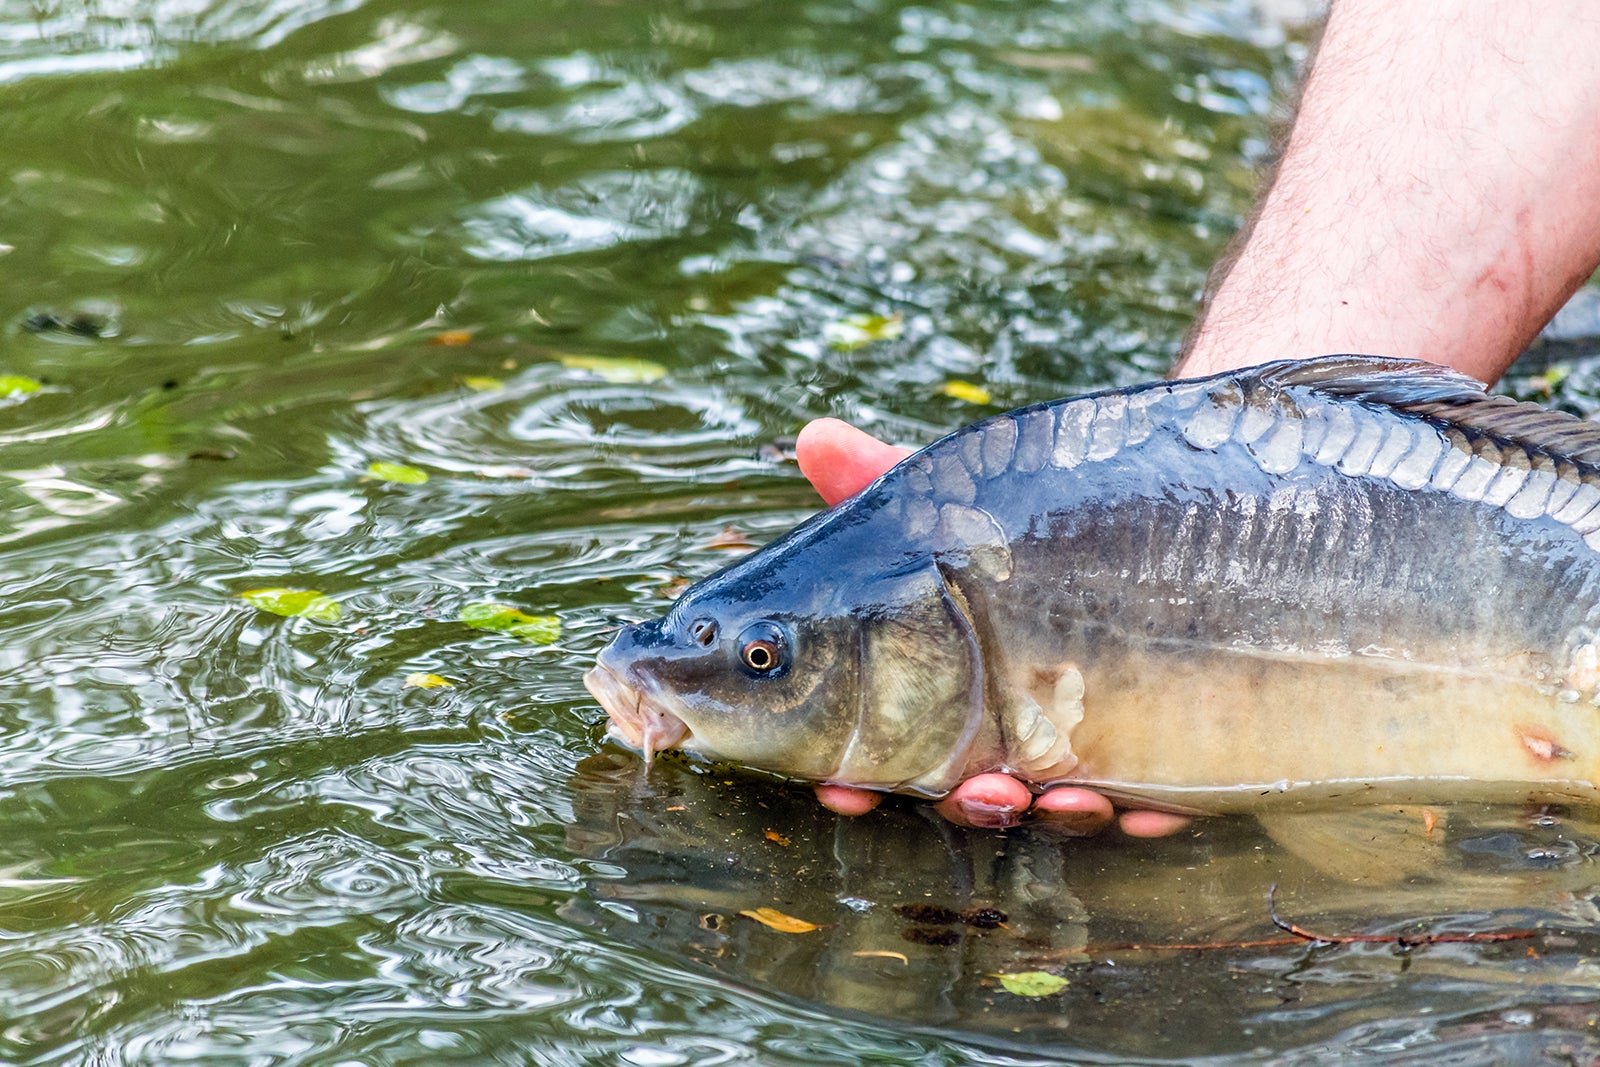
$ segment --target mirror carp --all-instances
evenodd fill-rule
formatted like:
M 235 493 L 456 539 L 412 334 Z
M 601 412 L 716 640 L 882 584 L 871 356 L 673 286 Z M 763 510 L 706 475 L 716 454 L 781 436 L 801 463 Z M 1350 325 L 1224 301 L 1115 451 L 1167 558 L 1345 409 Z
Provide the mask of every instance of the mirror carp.
M 1003 770 L 1036 785 L 1083 784 L 1143 806 L 1194 812 L 1256 811 L 1297 801 L 1594 801 L 1600 798 L 1600 425 L 1486 392 L 1480 382 L 1424 362 L 1333 355 L 1026 406 L 948 435 L 904 460 L 862 492 L 688 589 L 662 619 L 623 627 L 584 678 L 620 741 L 646 753 L 672 747 L 798 779 L 937 797 L 979 772 Z

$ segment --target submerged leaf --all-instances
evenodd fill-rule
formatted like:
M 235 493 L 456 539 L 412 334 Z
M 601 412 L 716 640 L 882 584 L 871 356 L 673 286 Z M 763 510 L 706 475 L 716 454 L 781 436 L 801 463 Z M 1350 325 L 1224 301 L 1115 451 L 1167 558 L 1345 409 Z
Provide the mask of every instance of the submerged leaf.
M 722 531 L 707 541 L 704 547 L 708 549 L 731 550 L 746 550 L 756 548 L 755 543 L 745 534 L 733 525 L 724 526 Z
M 32 378 L 15 375 L 0 375 L 0 398 L 8 398 L 20 396 L 36 392 L 42 388 L 42 383 Z
M 367 468 L 369 475 L 383 481 L 400 484 L 424 484 L 430 479 L 428 473 L 415 467 L 399 463 L 384 461 L 375 461 Z
M 897 313 L 887 316 L 860 314 L 848 316 L 841 321 L 829 324 L 824 329 L 824 335 L 835 350 L 847 352 L 856 350 L 878 340 L 892 340 L 902 335 L 904 327 L 902 314 Z
M 532 616 L 511 605 L 493 602 L 470 604 L 461 611 L 460 621 L 471 628 L 487 631 L 508 633 L 536 644 L 549 644 L 557 640 L 561 632 L 561 622 L 557 616 Z
M 761 907 L 753 910 L 741 910 L 739 914 L 750 918 L 780 932 L 793 934 L 810 932 L 821 928 L 818 925 L 790 916 L 770 907 Z
M 430 344 L 446 347 L 460 347 L 468 345 L 472 340 L 474 335 L 473 331 L 466 329 L 453 329 L 440 332 L 430 339 Z
M 951 380 L 940 385 L 936 391 L 940 394 L 975 405 L 986 405 L 992 402 L 992 396 L 986 388 L 973 383 L 960 380 Z
M 500 378 L 489 376 L 464 376 L 461 381 L 466 388 L 479 392 L 492 392 L 504 388 L 504 382 Z
M 640 384 L 654 382 L 664 377 L 668 371 L 663 365 L 651 361 L 629 357 L 615 357 L 596 355 L 568 355 L 559 356 L 560 363 L 569 369 L 587 371 L 613 384 Z
M 339 621 L 343 613 L 340 605 L 331 598 L 317 590 L 299 589 L 280 587 L 268 587 L 241 592 L 239 597 L 259 609 L 279 616 L 308 618 L 314 621 L 330 623 Z
M 1006 991 L 1014 995 L 1029 997 L 1042 997 L 1052 995 L 1059 992 L 1071 983 L 1065 978 L 1043 971 L 1025 972 L 993 975 Z
M 442 676 L 434 673 L 424 672 L 415 672 L 408 675 L 405 680 L 404 688 L 415 688 L 428 689 L 453 687 L 453 684 Z

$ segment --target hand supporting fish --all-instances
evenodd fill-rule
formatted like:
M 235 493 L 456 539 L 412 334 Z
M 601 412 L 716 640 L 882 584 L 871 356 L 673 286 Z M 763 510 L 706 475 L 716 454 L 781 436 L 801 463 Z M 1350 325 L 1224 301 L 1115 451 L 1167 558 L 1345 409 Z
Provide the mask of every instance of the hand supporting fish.
M 989 771 L 962 782 L 935 806 L 947 820 L 959 825 L 998 828 L 1014 825 L 1029 813 L 1068 834 L 1088 836 L 1106 829 L 1115 818 L 1121 831 L 1132 837 L 1164 837 L 1188 825 L 1189 817 L 1161 811 L 1131 810 L 1117 814 L 1110 799 L 1092 790 L 1067 786 L 1057 787 L 1036 795 L 1028 786 L 1012 775 Z M 857 494 L 914 451 L 886 443 L 838 419 L 824 418 L 808 423 L 796 441 L 796 459 L 801 470 L 827 505 L 833 506 Z M 840 785 L 818 784 L 815 788 L 819 801 L 832 811 L 851 816 L 868 813 L 882 801 L 884 793 Z
M 1600 426 L 1485 392 L 1476 381 L 1420 361 L 1330 357 L 1090 395 L 1023 408 L 957 432 L 898 463 L 865 490 L 685 592 L 665 618 L 621 629 L 586 679 L 620 739 L 646 751 L 673 746 L 824 785 L 823 799 L 859 807 L 856 789 L 984 799 L 1011 780 L 1049 789 L 1069 811 L 1093 791 L 1141 809 L 1182 813 L 1288 811 L 1310 804 L 1459 800 L 1600 804 Z

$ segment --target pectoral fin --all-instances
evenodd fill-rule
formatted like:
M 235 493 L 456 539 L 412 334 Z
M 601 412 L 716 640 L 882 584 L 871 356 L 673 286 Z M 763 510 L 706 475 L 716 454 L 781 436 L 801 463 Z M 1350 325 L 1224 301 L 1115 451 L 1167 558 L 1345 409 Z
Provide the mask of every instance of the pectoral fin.
M 1043 783 L 1057 780 L 1070 772 L 1079 763 L 1071 748 L 1071 732 L 1083 719 L 1085 687 L 1082 675 L 1072 664 L 1061 664 L 1053 667 L 1033 669 L 1014 692 L 1014 698 L 1004 710 L 1002 726 L 1005 765 L 1008 770 L 1029 781 Z
M 1444 816 L 1424 807 L 1407 805 L 1400 807 L 1377 807 L 1338 811 L 1277 814 L 1258 816 L 1258 821 L 1274 841 L 1318 870 L 1347 882 L 1377 885 L 1394 884 L 1441 871 L 1449 858 L 1444 843 Z

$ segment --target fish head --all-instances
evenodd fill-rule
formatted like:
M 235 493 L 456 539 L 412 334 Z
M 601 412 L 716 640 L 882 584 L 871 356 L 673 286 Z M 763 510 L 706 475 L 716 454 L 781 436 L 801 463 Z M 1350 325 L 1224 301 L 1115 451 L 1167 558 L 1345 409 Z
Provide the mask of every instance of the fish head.
M 931 558 L 899 556 L 880 567 L 850 556 L 838 566 L 794 566 L 796 553 L 780 542 L 687 590 L 664 618 L 624 627 L 602 651 L 584 682 L 609 714 L 612 737 L 646 754 L 673 747 L 789 777 L 866 788 L 940 796 L 960 780 L 982 716 L 982 670 L 971 626 Z

